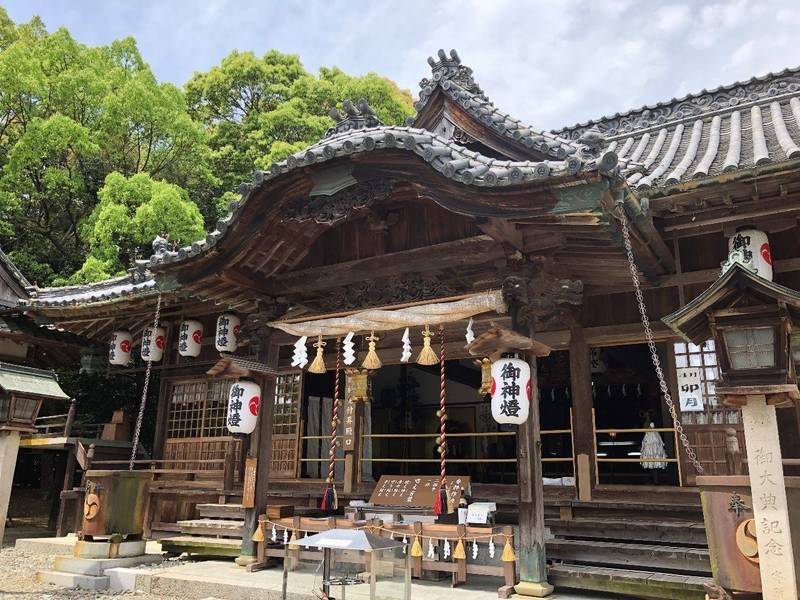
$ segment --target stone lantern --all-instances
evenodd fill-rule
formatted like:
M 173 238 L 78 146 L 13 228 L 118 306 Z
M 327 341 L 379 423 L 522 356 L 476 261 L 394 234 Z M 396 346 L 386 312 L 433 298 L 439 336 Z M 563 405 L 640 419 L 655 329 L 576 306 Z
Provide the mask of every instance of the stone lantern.
M 703 493 L 704 512 L 716 583 L 724 589 L 746 592 L 762 592 L 765 600 L 796 598 L 798 589 L 793 544 L 800 534 L 800 515 L 791 515 L 788 506 L 800 501 L 800 480 L 784 477 L 776 413 L 776 408 L 790 406 L 800 400 L 794 355 L 798 344 L 792 344 L 792 331 L 800 328 L 800 293 L 760 277 L 742 264 L 735 263 L 709 288 L 687 305 L 662 320 L 685 340 L 699 344 L 713 337 L 717 348 L 720 374 L 715 393 L 727 404 L 741 407 L 750 480 L 746 477 L 697 477 Z

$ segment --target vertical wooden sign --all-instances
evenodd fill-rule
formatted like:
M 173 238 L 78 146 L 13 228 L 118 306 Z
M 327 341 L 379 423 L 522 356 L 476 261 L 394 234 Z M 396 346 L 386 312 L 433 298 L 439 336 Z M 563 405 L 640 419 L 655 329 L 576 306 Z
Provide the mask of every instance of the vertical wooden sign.
M 352 451 L 355 447 L 356 423 L 356 402 L 352 400 L 347 400 L 345 404 L 343 420 L 342 441 L 342 446 L 345 451 Z
M 747 396 L 747 403 L 741 410 L 743 419 L 750 477 L 754 518 L 755 522 L 763 600 L 783 600 L 797 597 L 794 556 L 789 526 L 788 507 L 775 407 L 767 404 L 764 396 Z
M 257 457 L 246 457 L 243 484 L 243 495 L 242 504 L 243 508 L 255 508 L 255 502 L 256 477 L 257 467 Z

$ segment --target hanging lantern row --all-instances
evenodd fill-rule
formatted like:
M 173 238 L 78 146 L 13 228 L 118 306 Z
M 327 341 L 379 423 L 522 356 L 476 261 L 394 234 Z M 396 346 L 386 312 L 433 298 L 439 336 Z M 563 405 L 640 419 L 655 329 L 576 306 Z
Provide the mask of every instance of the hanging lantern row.
M 216 326 L 215 339 L 215 348 L 221 352 L 234 352 L 238 347 L 238 338 L 241 328 L 241 320 L 237 315 L 230 313 L 224 313 L 218 317 Z M 204 330 L 203 324 L 199 320 L 183 320 L 179 326 L 178 345 L 179 356 L 197 358 L 201 353 Z M 146 327 L 142 332 L 141 353 L 142 359 L 147 362 L 158 362 L 162 360 L 164 352 L 166 339 L 166 330 L 162 327 Z M 109 347 L 109 364 L 123 366 L 130 362 L 133 340 L 131 333 L 126 330 L 117 330 L 113 332 Z

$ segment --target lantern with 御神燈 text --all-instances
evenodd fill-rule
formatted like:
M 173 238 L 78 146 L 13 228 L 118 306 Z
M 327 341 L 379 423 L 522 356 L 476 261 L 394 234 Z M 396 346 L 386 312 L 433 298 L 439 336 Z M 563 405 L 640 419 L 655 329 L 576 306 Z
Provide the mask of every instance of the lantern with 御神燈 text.
M 525 422 L 528 418 L 532 393 L 532 386 L 530 365 L 527 361 L 514 357 L 507 357 L 495 361 L 492 365 L 491 374 L 492 378 L 491 387 L 491 405 L 492 415 L 496 422 L 503 424 L 514 424 L 519 425 Z
M 223 352 L 235 352 L 239 344 L 237 340 L 241 326 L 241 321 L 239 317 L 231 313 L 224 313 L 218 317 L 216 325 L 215 340 L 215 346 L 218 351 Z
M 256 426 L 261 399 L 261 387 L 251 380 L 243 378 L 232 384 L 230 389 L 226 419 L 227 428 L 233 435 L 246 435 L 252 433 Z
M 109 363 L 113 365 L 121 366 L 129 364 L 132 346 L 132 336 L 130 332 L 125 330 L 118 330 L 113 332 L 109 346 Z
M 180 356 L 187 357 L 198 357 L 201 353 L 204 330 L 203 325 L 200 321 L 194 320 L 184 320 L 180 325 L 178 339 L 178 352 Z
M 162 327 L 146 327 L 143 331 L 141 345 L 141 356 L 144 361 L 149 361 L 158 362 L 162 359 L 163 355 L 166 336 L 166 330 Z

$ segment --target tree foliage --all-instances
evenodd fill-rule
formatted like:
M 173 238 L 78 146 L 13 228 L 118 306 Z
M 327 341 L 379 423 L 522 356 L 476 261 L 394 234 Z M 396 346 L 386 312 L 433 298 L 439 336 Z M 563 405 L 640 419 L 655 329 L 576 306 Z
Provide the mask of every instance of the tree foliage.
M 50 33 L 38 17 L 25 24 L 15 24 L 0 7 L 0 244 L 28 277 L 39 284 L 92 281 L 115 275 L 131 265 L 135 256 L 150 253 L 149 242 L 163 228 L 174 241 L 185 243 L 203 236 L 204 227 L 213 223 L 249 173 L 317 141 L 332 124 L 329 109 L 344 99 L 366 98 L 386 123 L 400 123 L 412 113 L 410 96 L 390 81 L 373 74 L 355 78 L 335 68 L 322 68 L 316 77 L 306 71 L 297 56 L 271 51 L 260 58 L 249 52 L 231 52 L 218 66 L 194 75 L 182 90 L 171 84 L 158 82 L 131 37 L 93 48 L 75 41 L 64 28 Z

